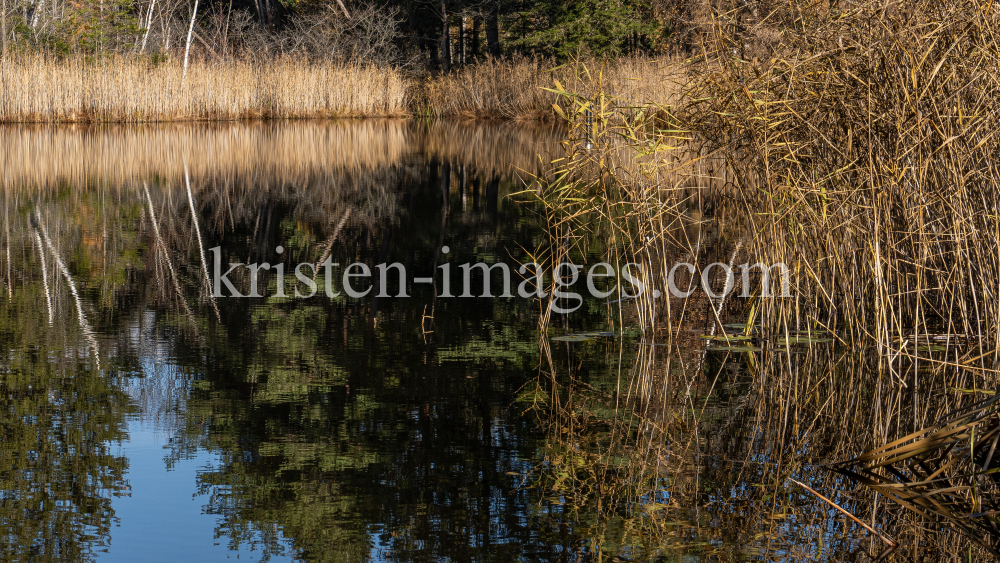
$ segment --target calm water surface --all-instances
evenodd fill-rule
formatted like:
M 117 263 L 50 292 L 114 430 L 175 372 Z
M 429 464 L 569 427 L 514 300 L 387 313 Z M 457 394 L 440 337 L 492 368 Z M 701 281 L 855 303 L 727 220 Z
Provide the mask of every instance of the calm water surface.
M 329 299 L 211 299 L 205 287 L 191 209 L 194 204 L 205 248 L 221 246 L 228 261 L 315 262 L 328 255 L 338 264 L 402 262 L 411 276 L 431 276 L 438 262 L 512 261 L 545 237 L 537 212 L 513 204 L 503 196 L 522 187 L 514 166 L 530 171 L 557 133 L 545 128 L 370 122 L 361 124 L 91 129 L 7 129 L 0 132 L 6 151 L 4 218 L 10 248 L 2 308 L 4 363 L 3 521 L 7 554 L 24 560 L 205 561 L 242 559 L 330 561 L 397 558 L 466 560 L 560 551 L 532 530 L 530 502 L 515 477 L 534 463 L 538 430 L 512 403 L 537 368 L 536 302 L 520 299 L 433 299 L 432 288 L 411 284 L 409 299 Z M 191 202 L 182 169 L 191 172 Z M 442 243 L 454 250 L 442 258 Z
M 525 299 L 435 299 L 433 286 L 409 283 L 410 298 L 275 298 L 275 277 L 263 275 L 264 298 L 211 298 L 199 250 L 221 246 L 226 262 L 289 264 L 320 261 L 404 264 L 410 277 L 430 276 L 441 262 L 521 262 L 549 240 L 539 210 L 504 197 L 525 188 L 526 175 L 538 171 L 538 154 L 556 151 L 560 132 L 544 126 L 354 122 L 122 128 L 1 128 L 4 246 L 0 248 L 3 438 L 0 448 L 0 545 L 7 560 L 36 561 L 397 561 L 571 561 L 621 559 L 853 559 L 873 544 L 811 496 L 776 485 L 768 467 L 783 454 L 819 458 L 839 447 L 835 433 L 810 441 L 785 440 L 787 451 L 761 436 L 782 413 L 768 410 L 786 394 L 765 401 L 746 359 L 700 354 L 696 338 L 672 364 L 667 350 L 626 336 L 552 345 L 538 334 L 539 303 Z M 619 424 L 630 434 L 656 438 L 666 446 L 642 450 L 645 470 L 586 471 L 633 454 L 614 453 L 607 434 Z M 615 405 L 671 387 L 678 394 L 643 422 L 620 422 Z M 558 319 L 559 330 L 605 330 L 606 308 L 590 302 L 569 318 Z M 795 356 L 804 378 L 843 370 L 839 359 Z M 812 437 L 813 412 L 803 407 L 780 431 Z M 237 288 L 248 289 L 248 276 L 233 275 Z

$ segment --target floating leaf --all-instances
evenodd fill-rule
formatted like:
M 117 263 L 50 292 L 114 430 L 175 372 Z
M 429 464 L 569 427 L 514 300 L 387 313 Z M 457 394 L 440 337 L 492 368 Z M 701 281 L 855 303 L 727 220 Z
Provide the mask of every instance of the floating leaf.
M 722 335 L 701 335 L 700 338 L 705 340 L 714 341 L 720 341 L 724 342 L 733 341 L 746 341 L 751 339 L 752 337 L 745 335 L 730 335 L 726 336 Z
M 778 338 L 777 343 L 780 345 L 803 344 L 814 344 L 832 342 L 831 338 L 818 336 L 798 335 L 800 336 L 782 337 Z
M 551 337 L 551 341 L 566 342 L 581 342 L 595 340 L 595 337 L 588 336 L 582 335 L 567 335 L 563 336 Z
M 750 346 L 717 346 L 708 348 L 708 351 L 721 351 L 728 352 L 737 353 L 758 352 L 763 350 L 759 347 Z
M 608 337 L 616 335 L 612 332 L 582 332 L 578 333 L 574 333 L 561 336 L 553 337 L 550 339 L 553 341 L 580 342 L 593 340 L 599 337 Z
M 528 403 L 532 404 L 539 403 L 546 403 L 550 400 L 548 395 L 542 388 L 537 388 L 528 390 L 519 395 L 516 400 L 522 403 Z

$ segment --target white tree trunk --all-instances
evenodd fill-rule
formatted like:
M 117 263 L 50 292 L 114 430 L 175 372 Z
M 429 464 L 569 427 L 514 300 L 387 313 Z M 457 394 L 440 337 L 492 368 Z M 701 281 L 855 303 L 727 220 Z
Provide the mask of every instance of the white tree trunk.
M 143 36 L 140 53 L 144 53 L 146 46 L 148 37 L 150 32 L 152 21 L 156 0 L 152 0 L 150 4 L 149 10 L 147 16 L 145 26 L 146 30 Z
M 187 37 L 183 69 L 182 82 L 181 87 L 183 88 L 185 82 L 188 65 L 190 49 L 192 41 L 193 29 L 198 7 L 198 0 L 195 0 L 194 8 L 192 12 L 192 15 Z
M 40 216 L 36 212 L 35 216 L 45 244 L 55 260 L 58 267 L 66 280 L 76 305 L 78 316 L 78 322 L 85 337 L 89 342 L 94 353 L 97 369 L 101 370 L 100 363 L 99 349 L 95 334 L 89 323 L 83 310 L 82 304 L 76 286 L 68 269 L 53 244 L 42 221 Z
M 166 21 L 165 22 L 166 18 L 161 18 L 161 31 L 165 39 L 164 52 L 169 53 L 170 51 L 170 42 L 171 36 L 170 29 Z
M 208 291 L 217 320 L 221 324 L 221 317 L 215 299 L 213 291 L 211 278 L 204 252 L 204 248 L 199 226 L 197 212 L 194 204 L 188 168 L 185 159 L 184 164 L 185 179 L 188 198 L 198 242 L 199 249 L 203 270 L 205 277 Z
M 47 272 L 47 266 L 44 254 L 43 244 L 41 238 L 36 229 L 34 229 L 34 237 L 39 255 L 39 259 L 41 267 L 43 280 L 43 286 L 46 296 L 48 315 L 48 321 L 49 325 L 53 325 L 53 314 L 51 294 L 48 281 Z
M 42 9 L 44 5 L 44 0 L 39 0 L 36 4 L 32 18 L 31 27 L 34 31 L 37 27 L 38 23 L 40 14 Z

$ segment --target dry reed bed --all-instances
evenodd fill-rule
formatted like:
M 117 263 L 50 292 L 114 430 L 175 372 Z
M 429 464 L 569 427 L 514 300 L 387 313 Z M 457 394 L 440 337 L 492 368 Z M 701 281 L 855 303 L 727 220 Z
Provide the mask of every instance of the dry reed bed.
M 956 434 L 913 479 L 935 472 L 917 487 L 900 475 L 897 500 L 910 498 L 921 511 L 909 513 L 859 484 L 808 466 L 848 459 L 938 423 L 947 413 L 995 390 L 1000 376 L 1000 140 L 1000 115 L 994 106 L 1000 95 L 1000 5 L 980 0 L 861 1 L 834 15 L 828 2 L 781 0 L 768 4 L 767 21 L 755 21 L 749 7 L 720 15 L 705 36 L 703 53 L 689 63 L 690 84 L 681 103 L 643 119 L 621 120 L 637 102 L 608 95 L 609 105 L 595 110 L 594 148 L 572 143 L 567 159 L 547 176 L 541 199 L 549 206 L 555 239 L 581 252 L 590 241 L 612 241 L 612 250 L 651 269 L 657 287 L 664 287 L 664 270 L 687 252 L 703 269 L 709 262 L 787 264 L 791 269 L 791 297 L 717 300 L 707 309 L 710 328 L 722 331 L 719 322 L 746 321 L 763 340 L 762 351 L 718 348 L 717 357 L 739 357 L 740 370 L 707 370 L 706 354 L 694 355 L 679 336 L 692 328 L 693 299 L 670 311 L 670 300 L 633 300 L 627 305 L 648 337 L 680 346 L 663 347 L 659 374 L 646 371 L 653 359 L 638 361 L 627 382 L 630 395 L 582 396 L 546 404 L 551 441 L 569 445 L 594 444 L 585 463 L 552 463 L 541 490 L 568 474 L 580 481 L 564 488 L 586 498 L 566 501 L 571 506 L 608 499 L 605 491 L 625 491 L 638 506 L 668 488 L 672 503 L 655 514 L 664 524 L 641 537 L 654 545 L 659 531 L 695 509 L 706 512 L 704 483 L 729 486 L 707 496 L 723 500 L 727 533 L 736 535 L 733 560 L 779 546 L 795 529 L 774 523 L 774 514 L 792 507 L 796 522 L 832 525 L 830 508 L 790 481 L 799 478 L 900 540 L 901 548 L 881 560 L 986 560 L 999 543 L 991 517 L 998 491 L 986 474 L 991 458 L 968 453 L 989 445 L 995 434 L 996 412 L 974 433 Z M 580 405 L 603 400 L 622 430 L 606 442 L 582 434 L 589 422 Z M 720 228 L 712 249 L 682 228 L 691 201 Z M 713 413 L 710 398 L 732 373 L 747 373 L 737 384 L 739 412 Z M 575 139 L 584 138 L 583 101 L 568 86 L 565 92 Z M 715 458 L 686 492 L 683 484 L 703 455 Z M 614 460 L 617 453 L 631 465 L 602 470 L 596 461 Z M 873 559 L 885 546 L 875 538 L 866 548 Z M 956 528 L 971 538 L 947 531 L 948 511 Z M 666 470 L 671 478 L 654 483 L 651 476 Z M 734 467 L 716 463 L 722 459 L 746 460 Z M 797 547 L 818 533 L 799 533 Z M 762 486 L 727 481 L 736 475 Z M 752 279 L 751 293 L 760 294 L 760 281 Z M 647 426 L 660 433 L 629 433 Z M 556 381 L 554 374 L 543 373 L 540 382 Z M 780 343 L 792 334 L 801 344 Z
M 683 78 L 680 61 L 669 59 L 622 59 L 612 62 L 589 60 L 576 61 L 563 65 L 537 60 L 517 59 L 513 60 L 489 60 L 427 81 L 419 95 L 415 96 L 418 111 L 428 112 L 437 116 L 497 119 L 547 119 L 554 116 L 552 106 L 564 101 L 550 91 L 557 81 L 569 90 L 584 95 L 595 95 L 598 91 L 583 92 L 589 85 L 597 85 L 605 94 L 646 104 L 674 104 L 679 98 Z
M 744 55 L 734 45 L 755 44 L 746 26 L 724 17 L 706 37 L 705 52 L 689 65 L 690 84 L 683 102 L 639 121 L 617 119 L 636 102 L 616 99 L 596 113 L 596 150 L 575 146 L 553 181 L 547 200 L 557 221 L 564 218 L 583 231 L 604 228 L 653 266 L 669 255 L 667 228 L 682 216 L 682 201 L 697 184 L 701 203 L 727 209 L 725 243 L 742 262 L 786 263 L 792 270 L 792 299 L 763 299 L 745 304 L 773 332 L 835 329 L 850 343 L 875 345 L 899 383 L 915 376 L 933 336 L 958 333 L 968 338 L 959 348 L 953 338 L 935 361 L 992 374 L 1000 353 L 1000 341 L 1000 168 L 995 167 L 1000 155 L 1000 115 L 992 105 L 1000 95 L 1000 64 L 997 59 L 1000 6 L 976 0 L 922 0 L 915 2 L 864 2 L 833 18 L 824 3 L 778 2 L 769 22 L 786 29 L 769 57 Z M 583 136 L 582 103 L 568 87 L 565 99 L 576 99 L 571 116 L 579 138 Z M 708 154 L 724 158 L 726 167 L 712 171 Z M 704 251 L 694 239 L 679 243 L 696 255 Z M 647 317 L 663 315 L 663 304 L 649 303 Z
M 565 88 L 574 139 L 566 159 L 544 177 L 541 198 L 549 207 L 554 243 L 569 242 L 567 253 L 585 253 L 592 242 L 611 241 L 611 254 L 646 265 L 662 289 L 667 268 L 678 261 L 786 264 L 792 269 L 791 298 L 732 299 L 705 307 L 710 328 L 737 320 L 762 324 L 763 351 L 718 348 L 715 358 L 739 358 L 739 371 L 707 362 L 704 350 L 684 346 L 684 330 L 703 331 L 691 318 L 698 301 L 642 300 L 626 304 L 648 337 L 680 346 L 644 347 L 627 381 L 628 396 L 602 394 L 568 376 L 560 397 L 554 366 L 578 363 L 553 361 L 539 378 L 547 402 L 538 409 L 557 448 L 541 471 L 541 491 L 562 485 L 568 506 L 606 509 L 614 495 L 644 512 L 643 546 L 678 537 L 672 523 L 696 511 L 719 510 L 735 559 L 788 546 L 783 540 L 798 535 L 796 548 L 829 530 L 831 508 L 789 481 L 800 478 L 901 541 L 886 561 L 987 559 L 983 550 L 941 524 L 905 511 L 853 482 L 808 466 L 849 458 L 936 423 L 941 417 L 983 395 L 961 390 L 997 388 L 1000 363 L 1000 180 L 997 99 L 1000 95 L 1000 63 L 997 59 L 1000 5 L 972 0 L 864 1 L 831 15 L 828 2 L 770 2 L 766 21 L 754 21 L 749 8 L 720 15 L 705 37 L 705 52 L 689 64 L 690 83 L 682 102 L 641 119 L 622 120 L 638 102 L 608 95 L 608 106 L 594 108 L 594 148 L 585 148 L 584 104 L 594 87 Z M 987 523 L 997 490 L 988 483 L 948 491 L 963 523 Z M 586 408 L 615 411 L 610 438 L 595 435 L 605 427 L 591 423 Z M 729 379 L 733 410 L 713 413 L 714 394 Z M 696 218 L 687 210 L 697 202 L 698 218 L 718 224 L 719 234 L 681 228 Z M 993 467 L 971 458 L 952 471 Z M 667 507 L 648 504 L 666 489 L 671 493 Z M 866 547 L 873 559 L 885 546 L 874 538 Z M 774 523 L 775 512 L 795 514 L 786 526 Z M 780 345 L 781 336 L 802 335 L 802 344 Z M 802 550 L 809 554 L 834 548 L 821 543 Z M 997 539 L 972 536 L 991 550 Z M 579 508 L 582 522 L 601 521 Z M 752 293 L 760 294 L 759 279 L 752 278 Z M 778 38 L 763 46 L 755 36 Z M 724 488 L 706 493 L 704 483 Z M 977 431 L 965 444 L 981 441 Z M 941 468 L 958 458 L 941 458 Z
M 93 61 L 80 56 L 60 59 L 31 56 L 6 58 L 0 65 L 0 123 L 74 122 L 115 123 L 270 118 L 347 117 L 388 117 L 415 113 L 446 117 L 535 120 L 552 118 L 556 96 L 546 90 L 558 80 L 572 89 L 582 84 L 580 74 L 587 74 L 611 94 L 648 103 L 668 104 L 678 100 L 679 63 L 671 59 L 625 59 L 609 63 L 592 60 L 558 66 L 552 62 L 525 59 L 484 61 L 441 76 L 422 78 L 409 75 L 397 68 L 308 62 L 291 57 L 256 62 L 244 60 L 194 61 L 184 77 L 183 65 L 175 59 L 155 64 L 144 58 L 115 57 Z
M 804 34 L 787 32 L 780 56 L 766 61 L 734 61 L 727 46 L 740 37 L 736 27 L 721 27 L 714 38 L 714 52 L 701 69 L 705 77 L 693 93 L 694 99 L 709 99 L 707 104 L 692 107 L 683 120 L 725 156 L 733 172 L 751 254 L 769 263 L 782 261 L 794 268 L 796 302 L 769 302 L 769 319 L 792 318 L 796 329 L 811 324 L 842 328 L 854 341 L 875 343 L 881 355 L 894 361 L 898 378 L 908 368 L 916 378 L 916 364 L 908 361 L 922 352 L 905 341 L 942 333 L 968 335 L 971 346 L 947 350 L 952 362 L 970 361 L 974 350 L 1000 352 L 1000 300 L 996 290 L 1000 285 L 1000 143 L 995 134 L 1000 125 L 994 102 L 1000 94 L 1000 63 L 997 59 L 1000 6 L 977 0 L 921 0 L 914 2 L 865 2 L 835 19 L 817 7 Z M 996 369 L 1000 355 L 986 356 L 973 364 L 982 369 Z
M 334 116 L 398 116 L 408 112 L 408 83 L 401 71 L 389 67 L 312 63 L 290 58 L 258 62 L 248 61 L 192 62 L 184 79 L 183 64 L 174 60 L 155 65 L 145 59 L 117 58 L 88 61 L 81 57 L 72 57 L 61 60 L 33 56 L 25 58 L 9 58 L 0 65 L 0 123 L 27 122 L 137 122 L 195 120 L 229 120 L 253 118 L 288 118 Z

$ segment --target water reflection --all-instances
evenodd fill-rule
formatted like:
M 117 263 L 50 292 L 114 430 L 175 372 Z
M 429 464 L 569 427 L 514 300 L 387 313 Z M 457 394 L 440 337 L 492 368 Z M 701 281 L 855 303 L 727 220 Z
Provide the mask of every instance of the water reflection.
M 114 453 L 111 443 L 123 439 L 125 418 L 133 408 L 126 393 L 95 368 L 75 328 L 60 314 L 49 324 L 41 282 L 22 285 L 4 297 L 0 310 L 0 343 L 3 353 L 0 399 L 3 409 L 0 454 L 0 522 L 4 528 L 0 548 L 6 560 L 43 561 L 72 561 L 89 559 L 96 549 L 108 544 L 115 517 L 111 499 L 129 491 L 125 477 L 129 460 Z M 21 249 L 22 267 L 39 267 L 31 246 Z
M 516 486 L 536 447 L 534 425 L 510 405 L 537 365 L 536 303 L 519 299 L 434 300 L 431 287 L 412 286 L 410 299 L 276 298 L 273 275 L 262 277 L 265 299 L 213 298 L 207 288 L 200 249 L 222 247 L 226 261 L 267 261 L 402 262 L 413 276 L 431 276 L 445 243 L 452 263 L 522 259 L 545 238 L 537 213 L 503 198 L 523 186 L 516 169 L 531 170 L 558 132 L 538 127 L 361 122 L 325 124 L 85 129 L 3 129 L 5 233 L 3 316 L 7 343 L 7 437 L 5 441 L 8 553 L 45 554 L 59 560 L 87 560 L 96 551 L 135 544 L 135 526 L 112 527 L 114 495 L 127 490 L 127 458 L 108 454 L 120 442 L 126 455 L 143 440 L 156 433 L 167 442 L 162 462 L 167 469 L 200 459 L 197 480 L 170 494 L 197 495 L 220 542 L 253 557 L 289 555 L 311 561 L 359 560 L 368 557 L 469 560 L 520 554 L 532 535 L 527 496 Z M 133 482 L 150 483 L 145 462 Z M 159 487 L 180 487 L 173 478 Z M 232 276 L 240 288 L 250 280 Z
M 924 520 L 824 467 L 938 421 L 952 407 L 947 380 L 925 365 L 920 389 L 903 389 L 877 373 L 877 360 L 828 343 L 744 352 L 635 340 L 604 339 L 587 342 L 541 342 L 542 360 L 537 378 L 518 397 L 546 430 L 537 465 L 526 476 L 536 508 L 535 518 L 544 541 L 555 541 L 564 528 L 572 525 L 575 550 L 596 560 L 609 556 L 643 561 L 698 556 L 710 560 L 933 561 L 988 557 L 944 519 Z M 791 478 L 809 483 L 843 508 L 896 538 L 901 546 L 896 551 L 815 496 L 794 484 Z M 928 455 L 935 458 L 920 467 L 928 473 L 955 459 Z M 984 428 L 980 456 L 987 452 L 993 438 Z M 919 484 L 927 487 L 942 481 L 941 472 Z M 945 503 L 937 497 L 916 501 L 941 507 Z M 937 486 L 961 497 L 950 481 Z M 959 461 L 970 461 L 959 445 Z M 938 446 L 951 451 L 953 441 Z
M 939 400 L 946 385 L 969 386 L 969 381 L 931 376 L 917 389 L 899 389 L 889 377 L 871 377 L 871 363 L 830 346 L 810 346 L 787 353 L 708 351 L 699 338 L 714 318 L 705 299 L 674 303 L 676 346 L 619 337 L 557 343 L 538 333 L 540 304 L 526 299 L 435 299 L 433 286 L 410 283 L 410 298 L 276 298 L 273 271 L 262 274 L 263 298 L 214 298 L 205 277 L 207 248 L 221 247 L 224 261 L 285 263 L 322 262 L 402 263 L 412 278 L 432 275 L 439 263 L 518 261 L 550 243 L 543 217 L 530 205 L 517 205 L 504 196 L 525 187 L 519 171 L 537 171 L 538 153 L 554 150 L 560 132 L 541 126 L 361 121 L 357 122 L 101 128 L 1 128 L 3 240 L 0 249 L 0 336 L 4 344 L 0 514 L 5 558 L 25 561 L 265 559 L 319 561 L 396 560 L 651 560 L 659 558 L 851 560 L 881 549 L 816 499 L 788 484 L 789 475 L 813 483 L 855 513 L 891 520 L 908 546 L 898 558 L 939 558 L 965 545 L 953 535 L 930 533 L 860 489 L 817 468 L 817 464 L 850 456 L 925 425 L 952 406 Z M 549 318 L 561 330 L 603 330 L 607 308 L 590 301 L 570 318 Z M 727 322 L 741 319 L 740 301 L 718 308 Z M 631 327 L 646 322 L 632 309 L 614 321 Z M 252 281 L 244 272 L 230 277 L 244 294 Z M 703 236 L 713 246 L 719 229 Z M 705 255 L 729 252 L 717 244 Z
M 182 181 L 185 161 L 196 187 L 217 183 L 231 189 L 229 196 L 269 189 L 323 186 L 329 190 L 356 190 L 357 176 L 406 165 L 409 155 L 475 168 L 478 174 L 508 176 L 513 169 L 533 170 L 539 162 L 538 154 L 555 148 L 547 142 L 557 139 L 553 126 L 534 124 L 488 124 L 461 122 L 417 122 L 410 120 L 346 120 L 319 122 L 256 122 L 231 124 L 106 126 L 52 125 L 0 127 L 0 160 L 3 164 L 2 185 L 7 188 L 40 187 L 57 188 L 61 183 L 78 188 L 91 182 L 114 188 L 156 178 L 174 186 Z

